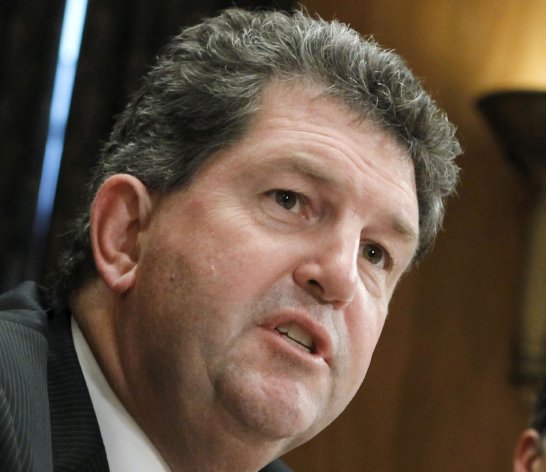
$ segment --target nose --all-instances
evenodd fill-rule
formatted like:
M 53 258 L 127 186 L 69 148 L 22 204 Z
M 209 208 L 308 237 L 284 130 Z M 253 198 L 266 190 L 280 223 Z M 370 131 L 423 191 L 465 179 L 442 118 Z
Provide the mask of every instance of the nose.
M 309 252 L 296 267 L 293 274 L 294 281 L 321 303 L 327 303 L 338 309 L 342 308 L 350 303 L 354 299 L 359 283 L 359 278 L 357 264 L 358 250 L 360 243 L 360 235 L 351 238 L 346 234 L 330 234 L 326 236 L 318 237 L 311 243 Z

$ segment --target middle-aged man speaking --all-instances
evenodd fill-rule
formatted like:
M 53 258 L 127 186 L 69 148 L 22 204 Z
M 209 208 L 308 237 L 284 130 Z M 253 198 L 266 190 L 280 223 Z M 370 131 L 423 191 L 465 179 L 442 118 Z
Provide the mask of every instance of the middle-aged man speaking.
M 17 303 L 38 306 L 36 326 L 42 309 L 50 311 L 48 377 L 55 469 L 76 431 L 57 426 L 75 414 L 61 398 L 68 393 L 54 385 L 65 361 L 77 353 L 98 425 L 108 464 L 90 470 L 254 471 L 287 469 L 276 458 L 318 434 L 344 410 L 363 381 L 387 315 L 389 301 L 402 274 L 428 251 L 442 222 L 445 197 L 453 192 L 458 172 L 453 160 L 460 150 L 451 125 L 398 56 L 377 46 L 341 23 L 311 19 L 304 14 L 251 13 L 233 9 L 186 30 L 172 40 L 117 123 L 90 184 L 90 205 L 75 225 L 73 246 L 63 260 L 51 302 L 27 285 L 9 296 L 11 310 Z M 52 338 L 69 340 L 62 357 L 56 353 Z M 139 459 L 141 451 L 148 451 L 145 469 Z

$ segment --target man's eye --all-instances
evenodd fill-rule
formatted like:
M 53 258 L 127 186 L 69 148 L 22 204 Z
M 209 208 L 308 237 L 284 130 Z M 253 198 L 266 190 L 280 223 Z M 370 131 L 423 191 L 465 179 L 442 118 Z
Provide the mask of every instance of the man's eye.
M 277 204 L 281 206 L 285 209 L 291 211 L 295 213 L 299 212 L 301 208 L 300 197 L 297 193 L 291 191 L 283 190 L 273 190 L 270 194 Z
M 371 263 L 371 264 L 383 267 L 385 266 L 387 261 L 387 257 L 384 250 L 377 244 L 368 243 L 363 246 L 363 257 Z

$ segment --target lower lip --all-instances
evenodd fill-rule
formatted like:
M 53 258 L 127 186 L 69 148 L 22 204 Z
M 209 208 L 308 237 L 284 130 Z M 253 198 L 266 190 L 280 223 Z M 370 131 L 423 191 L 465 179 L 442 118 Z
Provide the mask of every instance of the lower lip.
M 294 345 L 290 342 L 286 340 L 282 334 L 275 330 L 271 330 L 266 328 L 260 328 L 265 335 L 268 342 L 273 348 L 277 352 L 289 355 L 291 359 L 297 359 L 301 362 L 309 366 L 314 366 L 314 368 L 320 368 L 327 367 L 327 364 L 322 356 L 305 351 Z

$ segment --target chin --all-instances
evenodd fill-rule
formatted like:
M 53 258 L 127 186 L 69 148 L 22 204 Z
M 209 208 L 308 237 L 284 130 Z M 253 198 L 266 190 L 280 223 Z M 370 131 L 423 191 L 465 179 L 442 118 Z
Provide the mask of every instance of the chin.
M 317 434 L 320 430 L 317 424 L 320 418 L 321 403 L 317 397 L 309 392 L 305 385 L 288 379 L 278 378 L 265 378 L 245 372 L 226 372 L 226 376 L 218 380 L 216 391 L 224 407 L 237 421 L 247 433 L 258 434 L 266 441 L 279 441 L 290 445 L 289 449 Z

